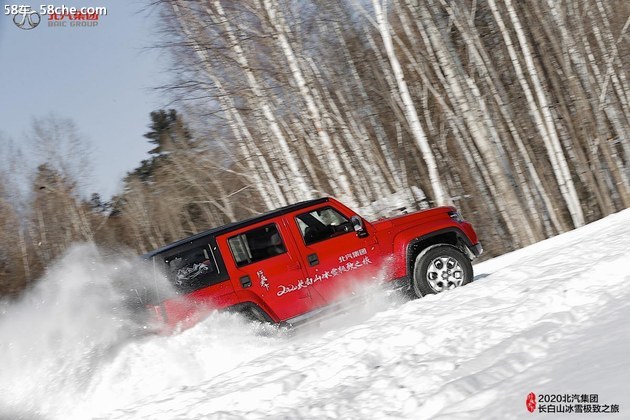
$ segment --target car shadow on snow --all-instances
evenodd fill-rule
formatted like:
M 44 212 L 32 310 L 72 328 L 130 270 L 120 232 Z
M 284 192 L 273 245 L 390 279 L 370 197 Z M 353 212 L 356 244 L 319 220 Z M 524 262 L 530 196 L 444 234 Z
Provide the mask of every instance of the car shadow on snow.
M 487 273 L 482 273 L 474 276 L 472 281 L 475 282 L 483 279 L 491 275 Z

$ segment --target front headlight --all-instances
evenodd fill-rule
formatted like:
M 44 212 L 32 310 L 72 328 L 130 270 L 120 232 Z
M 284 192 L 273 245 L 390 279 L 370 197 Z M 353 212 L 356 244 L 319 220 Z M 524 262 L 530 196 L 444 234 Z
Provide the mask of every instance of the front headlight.
M 451 218 L 452 219 L 457 222 L 460 223 L 464 221 L 464 219 L 460 212 L 458 211 L 452 211 L 448 213 Z

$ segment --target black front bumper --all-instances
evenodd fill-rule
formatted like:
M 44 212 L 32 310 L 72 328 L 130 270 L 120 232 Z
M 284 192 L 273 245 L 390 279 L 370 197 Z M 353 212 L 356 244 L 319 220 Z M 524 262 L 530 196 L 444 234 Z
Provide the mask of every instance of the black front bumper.
M 478 243 L 469 248 L 470 250 L 474 255 L 475 257 L 479 257 L 483 252 L 483 248 L 481 244 L 482 243 Z

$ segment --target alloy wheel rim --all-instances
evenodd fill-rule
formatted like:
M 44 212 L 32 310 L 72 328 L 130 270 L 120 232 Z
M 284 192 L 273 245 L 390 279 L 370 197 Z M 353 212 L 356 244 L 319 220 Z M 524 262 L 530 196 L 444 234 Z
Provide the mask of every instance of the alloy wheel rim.
M 458 261 L 455 258 L 447 256 L 440 256 L 433 259 L 429 264 L 426 275 L 427 282 L 436 292 L 440 292 L 461 286 L 464 278 L 464 273 L 462 268 Z

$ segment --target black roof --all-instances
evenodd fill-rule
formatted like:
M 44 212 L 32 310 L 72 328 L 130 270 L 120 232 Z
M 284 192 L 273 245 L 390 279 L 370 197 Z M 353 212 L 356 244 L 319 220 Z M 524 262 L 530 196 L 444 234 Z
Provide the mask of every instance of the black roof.
M 328 202 L 330 198 L 326 197 L 317 199 L 309 200 L 289 205 L 260 215 L 241 221 L 234 222 L 229 224 L 207 230 L 166 245 L 162 247 L 143 255 L 143 259 L 148 259 L 154 256 L 178 247 L 209 236 L 213 237 L 222 234 L 256 223 L 289 213 L 290 212 L 313 205 Z

